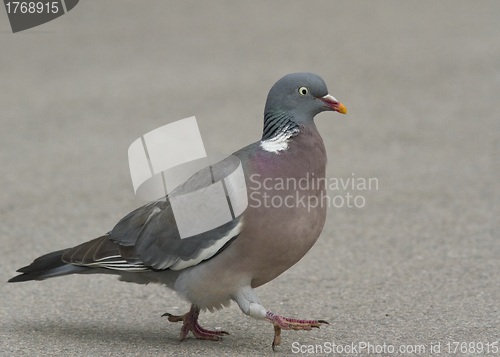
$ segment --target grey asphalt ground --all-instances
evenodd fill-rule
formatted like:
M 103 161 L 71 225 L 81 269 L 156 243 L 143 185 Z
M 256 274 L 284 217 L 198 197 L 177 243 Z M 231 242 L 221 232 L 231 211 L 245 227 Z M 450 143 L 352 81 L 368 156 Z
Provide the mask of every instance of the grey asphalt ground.
M 5 12 L 0 9 L 0 243 L 0 356 L 268 356 L 294 355 L 294 344 L 304 351 L 310 345 L 389 345 L 422 355 L 449 355 L 447 342 L 474 343 L 458 354 L 473 355 L 490 343 L 490 355 L 499 355 L 494 346 L 499 339 L 500 261 L 500 1 L 265 1 L 239 2 L 107 1 L 85 0 L 56 21 L 12 35 Z M 323 234 L 310 252 L 294 267 L 257 291 L 264 305 L 273 312 L 292 317 L 326 319 L 332 324 L 315 331 L 284 331 L 278 353 L 271 350 L 273 326 L 247 318 L 235 305 L 220 312 L 202 314 L 200 320 L 206 328 L 221 328 L 232 333 L 221 342 L 195 340 L 192 336 L 182 343 L 176 341 L 181 327 L 159 316 L 165 312 L 182 313 L 190 306 L 164 287 L 125 284 L 110 276 L 70 276 L 39 282 L 6 284 L 18 269 L 44 253 L 76 245 L 108 231 L 123 216 L 142 203 L 133 194 L 127 159 L 128 146 L 143 134 L 172 121 L 196 115 L 209 153 L 230 153 L 260 138 L 264 101 L 272 84 L 284 74 L 300 71 L 316 72 L 326 80 L 331 93 L 347 106 L 348 116 L 325 112 L 315 119 L 329 153 L 328 179 L 377 179 L 378 188 L 330 190 L 329 195 L 358 197 L 358 207 L 330 207 Z

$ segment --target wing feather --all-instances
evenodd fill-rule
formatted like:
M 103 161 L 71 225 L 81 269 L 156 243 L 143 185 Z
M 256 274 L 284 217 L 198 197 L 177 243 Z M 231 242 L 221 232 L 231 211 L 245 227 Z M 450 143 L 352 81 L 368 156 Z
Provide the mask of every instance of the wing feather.
M 125 271 L 144 271 L 150 268 L 146 266 L 138 259 L 124 259 L 120 253 L 120 246 L 109 239 L 109 235 L 105 235 L 65 251 L 61 258 L 63 262 L 69 263 L 78 266 L 94 267 Z

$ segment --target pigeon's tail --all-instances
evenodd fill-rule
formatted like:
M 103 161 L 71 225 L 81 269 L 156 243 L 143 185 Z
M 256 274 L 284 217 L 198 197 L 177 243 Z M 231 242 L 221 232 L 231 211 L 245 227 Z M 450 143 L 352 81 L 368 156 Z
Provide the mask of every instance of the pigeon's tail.
M 42 280 L 53 277 L 71 274 L 75 273 L 79 273 L 90 268 L 69 264 L 62 261 L 62 256 L 67 249 L 65 249 L 44 255 L 36 259 L 29 265 L 16 271 L 23 274 L 21 274 L 10 279 L 8 282 L 19 282 L 33 280 Z

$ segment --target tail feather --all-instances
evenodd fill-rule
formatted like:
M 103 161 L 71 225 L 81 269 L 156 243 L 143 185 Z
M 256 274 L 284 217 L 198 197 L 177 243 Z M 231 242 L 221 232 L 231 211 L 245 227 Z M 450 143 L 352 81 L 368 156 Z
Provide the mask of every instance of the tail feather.
M 29 265 L 19 269 L 17 272 L 23 273 L 10 279 L 8 282 L 19 282 L 33 280 L 43 280 L 48 278 L 82 272 L 82 271 L 90 269 L 86 267 L 77 266 L 63 262 L 62 260 L 62 256 L 67 249 L 62 250 L 46 254 L 36 259 Z

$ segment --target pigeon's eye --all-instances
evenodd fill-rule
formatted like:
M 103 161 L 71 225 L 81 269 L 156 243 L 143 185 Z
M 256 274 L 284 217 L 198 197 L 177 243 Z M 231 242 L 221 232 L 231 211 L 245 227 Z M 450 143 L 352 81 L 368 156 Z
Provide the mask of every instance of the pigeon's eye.
M 307 87 L 303 86 L 299 88 L 298 91 L 301 96 L 304 96 L 308 94 L 309 93 L 309 89 Z

